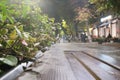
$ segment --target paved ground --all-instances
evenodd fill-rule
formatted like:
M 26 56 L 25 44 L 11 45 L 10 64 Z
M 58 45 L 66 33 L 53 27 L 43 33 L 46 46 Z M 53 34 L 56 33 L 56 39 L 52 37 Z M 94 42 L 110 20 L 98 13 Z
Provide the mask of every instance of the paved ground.
M 72 69 L 75 69 L 71 67 L 74 67 L 76 66 L 74 66 L 73 66 L 74 64 L 71 65 L 70 61 L 71 61 L 75 61 L 70 59 L 71 55 L 68 55 L 66 59 L 66 54 L 65 56 L 64 51 L 74 51 L 78 52 L 83 51 L 91 53 L 95 55 L 102 54 L 108 55 L 112 58 L 118 61 L 120 60 L 120 55 L 119 44 L 110 44 L 106 43 L 101 45 L 99 45 L 96 43 L 58 43 L 54 45 L 50 48 L 50 50 L 45 53 L 43 57 L 38 60 L 35 65 L 33 65 L 32 69 L 23 73 L 21 76 L 20 76 L 15 80 L 79 80 L 79 79 L 76 78 L 77 72 L 77 71 Z M 82 73 L 77 73 L 80 74 L 82 77 L 82 75 L 83 74 L 87 74 L 87 73 L 82 67 L 82 66 L 81 65 L 76 62 L 74 63 L 77 64 L 76 68 L 78 68 Z M 92 76 L 88 74 L 87 76 L 89 76 L 89 78 L 85 80 L 96 80 L 92 77 Z M 119 62 L 115 63 L 115 65 L 120 66 Z M 114 76 L 110 78 L 114 80 Z M 83 78 L 87 78 L 84 76 L 83 76 Z M 79 65 L 80 67 L 79 68 L 77 67 Z M 120 79 L 115 79 L 116 80 L 120 80 Z M 71 62 L 73 63 L 75 62 Z M 76 76 L 75 74 L 76 72 Z M 109 74 L 108 76 L 110 76 Z M 82 80 L 81 78 L 80 80 L 81 80 Z M 103 56 L 102 57 L 103 59 Z M 83 79 L 84 80 L 86 79 Z

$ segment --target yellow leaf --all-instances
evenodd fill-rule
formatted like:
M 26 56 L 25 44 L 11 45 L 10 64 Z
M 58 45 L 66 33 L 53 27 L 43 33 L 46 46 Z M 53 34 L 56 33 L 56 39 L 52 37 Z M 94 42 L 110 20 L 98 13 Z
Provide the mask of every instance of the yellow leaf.
M 15 30 L 11 32 L 9 36 L 10 39 L 16 39 L 17 38 L 17 34 Z

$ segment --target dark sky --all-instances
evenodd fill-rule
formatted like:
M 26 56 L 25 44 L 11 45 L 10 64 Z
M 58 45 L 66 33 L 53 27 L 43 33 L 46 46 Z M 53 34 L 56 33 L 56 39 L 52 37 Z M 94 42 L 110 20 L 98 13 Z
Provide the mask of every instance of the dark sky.
M 49 17 L 53 17 L 56 18 L 56 22 L 57 21 L 61 20 L 59 19 L 63 17 L 65 18 L 69 15 L 71 14 L 67 12 L 70 12 L 70 10 L 66 7 L 69 6 L 68 1 L 66 0 L 41 0 L 40 6 L 43 12 L 49 15 Z M 66 15 L 67 15 L 67 16 L 66 17 Z
M 83 6 L 85 4 L 86 0 L 41 0 L 40 2 L 40 6 L 43 12 L 49 15 L 49 17 L 53 17 L 57 20 L 55 21 L 59 21 L 64 18 L 65 20 L 72 21 L 74 19 L 75 15 L 74 11 L 74 7 Z

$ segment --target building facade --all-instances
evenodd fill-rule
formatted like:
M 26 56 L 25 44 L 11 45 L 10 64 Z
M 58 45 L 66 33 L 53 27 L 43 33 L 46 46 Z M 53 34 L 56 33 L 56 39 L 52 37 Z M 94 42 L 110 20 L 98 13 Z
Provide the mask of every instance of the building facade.
M 112 19 L 112 20 L 104 22 L 100 25 L 92 29 L 92 37 L 95 38 L 103 37 L 107 38 L 109 34 L 113 37 L 111 38 L 119 38 L 120 40 L 120 19 Z

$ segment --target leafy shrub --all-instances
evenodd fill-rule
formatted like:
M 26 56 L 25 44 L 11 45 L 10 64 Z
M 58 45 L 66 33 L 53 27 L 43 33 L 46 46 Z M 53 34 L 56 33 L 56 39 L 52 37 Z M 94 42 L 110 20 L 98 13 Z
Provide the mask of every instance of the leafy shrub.
M 120 39 L 118 38 L 113 38 L 112 40 L 115 42 L 120 42 Z
M 40 9 L 38 5 L 31 5 L 33 4 L 27 5 L 25 4 L 25 0 L 22 0 L 20 3 L 19 0 L 12 0 L 13 2 L 6 0 L 1 0 L 0 5 L 0 66 L 3 65 L 6 64 L 10 66 L 14 66 L 18 64 L 24 61 L 32 60 L 32 59 L 35 55 L 37 50 L 41 50 L 43 48 L 47 46 L 50 46 L 53 41 L 54 41 L 55 35 L 53 31 L 52 32 L 52 27 L 55 25 L 54 20 L 54 18 L 50 18 L 46 15 L 42 14 Z M 7 60 L 8 56 L 15 57 L 13 61 L 11 62 L 12 61 L 8 59 Z M 3 72 L 1 68 L 1 66 L 0 68 L 0 73 L 2 73 Z M 12 64 L 16 64 L 14 65 L 10 65 Z M 20 4 L 15 4 L 18 3 Z M 5 60 L 6 62 L 3 61 Z M 17 62 L 16 60 L 17 58 Z M 11 64 L 9 64 L 10 62 Z

